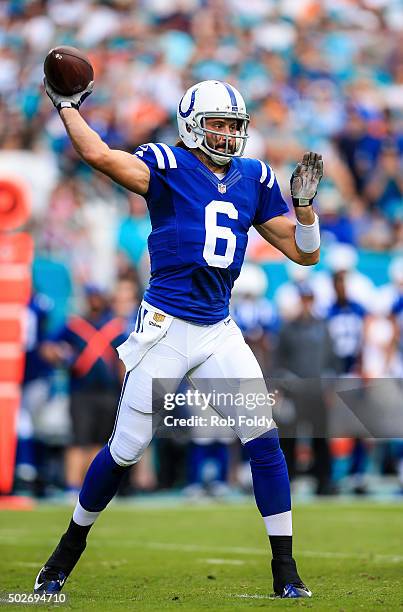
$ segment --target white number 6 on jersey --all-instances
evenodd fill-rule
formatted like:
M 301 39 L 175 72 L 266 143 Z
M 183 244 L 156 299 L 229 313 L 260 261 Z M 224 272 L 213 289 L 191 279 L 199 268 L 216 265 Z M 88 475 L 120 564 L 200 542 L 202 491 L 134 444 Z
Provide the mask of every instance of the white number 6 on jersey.
M 232 202 L 212 200 L 205 208 L 205 218 L 206 238 L 203 252 L 203 256 L 207 263 L 212 267 L 227 268 L 233 262 L 236 245 L 236 236 L 230 228 L 221 226 L 217 224 L 217 213 L 221 213 L 226 215 L 232 219 L 238 219 L 238 212 Z M 225 253 L 221 255 L 215 253 L 216 245 L 219 238 L 226 240 L 227 243 Z

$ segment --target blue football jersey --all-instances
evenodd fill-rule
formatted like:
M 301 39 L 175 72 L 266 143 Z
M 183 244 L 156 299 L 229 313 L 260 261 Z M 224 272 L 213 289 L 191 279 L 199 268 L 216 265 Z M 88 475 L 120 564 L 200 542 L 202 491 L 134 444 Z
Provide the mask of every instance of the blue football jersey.
M 344 365 L 344 372 L 348 372 L 352 370 L 356 363 L 362 349 L 363 334 L 364 326 L 364 319 L 366 315 L 366 311 L 357 303 L 351 301 L 347 301 L 343 305 L 336 302 L 330 307 L 327 316 L 330 335 L 332 339 L 335 353 L 342 361 Z
M 165 144 L 150 143 L 140 146 L 134 154 L 148 165 L 150 172 L 149 189 L 145 197 L 148 206 L 152 228 L 148 241 L 151 263 L 151 277 L 149 286 L 144 295 L 146 301 L 174 316 L 198 324 L 214 324 L 228 316 L 231 291 L 243 263 L 247 242 L 247 233 L 252 224 L 261 224 L 271 218 L 288 212 L 288 207 L 282 196 L 274 173 L 268 164 L 252 159 L 234 158 L 225 177 L 220 179 L 189 151 L 180 147 L 170 147 Z

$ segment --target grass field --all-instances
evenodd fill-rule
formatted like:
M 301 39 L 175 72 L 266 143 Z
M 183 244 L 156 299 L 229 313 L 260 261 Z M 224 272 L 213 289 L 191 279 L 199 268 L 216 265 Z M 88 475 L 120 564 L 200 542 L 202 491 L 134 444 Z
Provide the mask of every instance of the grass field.
M 68 602 L 60 609 L 83 610 L 146 610 L 184 610 L 189 611 L 212 610 L 288 609 L 295 606 L 317 610 L 403 610 L 403 505 L 322 502 L 296 506 L 294 510 L 295 552 L 302 576 L 314 593 L 312 600 L 269 600 L 271 589 L 268 551 L 263 524 L 253 504 L 149 507 L 143 505 L 113 506 L 105 512 L 90 535 L 87 550 L 63 591 L 68 595 Z M 0 512 L 0 592 L 30 592 L 37 571 L 51 551 L 68 521 L 72 508 L 42 506 L 31 512 Z

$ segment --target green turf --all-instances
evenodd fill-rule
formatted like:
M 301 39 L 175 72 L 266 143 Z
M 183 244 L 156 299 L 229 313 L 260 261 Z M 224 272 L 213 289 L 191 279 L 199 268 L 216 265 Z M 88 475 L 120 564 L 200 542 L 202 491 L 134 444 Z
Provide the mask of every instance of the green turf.
M 104 513 L 91 534 L 86 552 L 64 588 L 70 600 L 58 609 L 86 610 L 179 610 L 194 611 L 205 610 L 288 609 L 292 606 L 322 610 L 403 610 L 403 508 L 401 504 L 392 505 L 361 503 L 354 504 L 324 502 L 294 507 L 295 551 L 301 574 L 314 593 L 312 600 L 283 601 L 267 599 L 271 589 L 266 539 L 263 524 L 253 504 L 229 505 L 146 507 L 142 506 L 113 506 Z M 0 592 L 28 592 L 32 586 L 37 570 L 46 559 L 67 523 L 71 508 L 42 506 L 32 512 L 0 512 Z

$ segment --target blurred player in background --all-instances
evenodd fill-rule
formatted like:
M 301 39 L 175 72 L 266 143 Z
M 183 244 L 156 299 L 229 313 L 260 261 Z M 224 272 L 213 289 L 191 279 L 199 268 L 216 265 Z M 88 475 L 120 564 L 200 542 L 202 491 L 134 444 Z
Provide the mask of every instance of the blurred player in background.
M 281 329 L 277 349 L 277 367 L 286 379 L 296 379 L 300 382 L 290 393 L 296 409 L 297 421 L 295 425 L 295 435 L 287 437 L 282 444 L 287 455 L 287 461 L 290 471 L 294 476 L 295 468 L 295 454 L 297 427 L 305 426 L 312 440 L 313 460 L 312 472 L 316 480 L 316 493 L 320 495 L 332 493 L 330 478 L 331 465 L 328 441 L 327 408 L 322 384 L 318 383 L 322 376 L 333 377 L 338 371 L 338 360 L 335 354 L 325 320 L 314 313 L 314 290 L 306 280 L 298 285 L 300 297 L 300 313 L 295 319 L 286 322 Z
M 152 380 L 160 378 L 181 379 L 187 374 L 194 379 L 255 380 L 255 388 L 267 392 L 260 366 L 228 312 L 231 289 L 241 269 L 247 243 L 247 232 L 253 224 L 262 237 L 292 260 L 303 265 L 312 265 L 318 262 L 320 242 L 319 221 L 311 206 L 323 173 L 321 155 L 306 153 L 291 177 L 291 191 L 297 219 L 296 223 L 287 216 L 288 210 L 271 167 L 262 161 L 242 158 L 247 139 L 249 118 L 242 95 L 229 84 L 218 81 L 204 81 L 189 88 L 179 102 L 177 113 L 180 140 L 175 147 L 151 143 L 139 147 L 133 155 L 109 148 L 77 112 L 81 102 L 91 93 L 92 84 L 84 91 L 71 97 L 60 96 L 46 84 L 47 93 L 58 110 L 75 149 L 86 162 L 129 190 L 145 196 L 152 224 L 149 246 L 151 261 L 151 280 L 140 307 L 135 330 L 118 350 L 127 370 L 113 432 L 108 444 L 99 453 L 89 468 L 69 527 L 36 579 L 35 592 L 58 592 L 85 549 L 87 535 L 93 523 L 113 497 L 126 470 L 140 459 L 153 437 Z M 286 463 L 280 447 L 276 423 L 270 418 L 265 425 L 246 428 L 237 424 L 234 428 L 250 457 L 256 503 L 263 517 L 272 549 L 273 586 L 276 595 L 285 598 L 309 597 L 311 593 L 299 577 L 292 553 L 291 497 Z
M 111 304 L 114 315 L 123 321 L 124 328 L 123 334 L 129 335 L 134 328 L 140 303 L 139 296 L 140 289 L 137 280 L 129 274 L 126 275 L 119 278 L 116 281 Z
M 334 351 L 340 361 L 342 375 L 349 376 L 359 376 L 361 372 L 362 349 L 365 325 L 367 314 L 366 310 L 359 304 L 347 296 L 346 279 L 347 272 L 340 270 L 333 275 L 333 281 L 336 297 L 327 314 L 328 328 L 333 344 Z M 350 472 L 354 475 L 354 492 L 358 494 L 367 493 L 366 480 L 366 473 L 369 461 L 366 441 L 357 439 L 345 439 L 343 446 L 340 441 L 334 443 L 340 450 L 344 445 L 345 453 L 338 452 L 333 459 L 333 479 L 336 484 Z
M 336 297 L 327 314 L 329 332 L 333 343 L 334 351 L 341 361 L 343 374 L 349 374 L 353 372 L 359 373 L 361 365 L 360 362 L 366 312 L 361 305 L 347 297 L 346 282 L 346 272 L 340 271 L 333 274 L 333 280 Z
M 106 441 L 114 421 L 116 396 L 122 379 L 120 368 L 115 349 L 125 338 L 126 327 L 123 319 L 114 316 L 110 309 L 108 297 L 102 289 L 93 285 L 89 285 L 85 288 L 86 296 L 83 316 L 70 316 L 66 324 L 53 338 L 42 344 L 42 354 L 52 365 L 67 368 L 70 376 L 71 396 L 70 409 L 73 433 L 72 445 L 66 450 L 66 479 L 68 489 L 72 495 L 78 494 L 85 472 L 93 458 Z
M 268 375 L 271 369 L 275 340 L 280 323 L 276 309 L 265 296 L 267 292 L 268 284 L 265 272 L 259 266 L 249 263 L 245 263 L 233 289 L 231 304 L 231 314 L 257 359 L 264 374 Z

